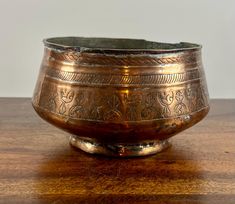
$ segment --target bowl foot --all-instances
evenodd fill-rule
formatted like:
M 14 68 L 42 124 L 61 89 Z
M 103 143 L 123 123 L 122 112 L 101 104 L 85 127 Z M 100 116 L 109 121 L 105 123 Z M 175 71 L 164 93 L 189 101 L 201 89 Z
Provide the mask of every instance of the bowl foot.
M 70 143 L 71 145 L 80 149 L 88 153 L 95 154 L 100 154 L 110 156 L 125 157 L 142 156 L 154 154 L 160 152 L 166 148 L 170 146 L 170 144 L 168 140 L 161 140 L 145 141 L 141 143 L 135 144 L 105 144 L 99 143 L 89 138 L 85 138 L 76 136 L 70 136 Z

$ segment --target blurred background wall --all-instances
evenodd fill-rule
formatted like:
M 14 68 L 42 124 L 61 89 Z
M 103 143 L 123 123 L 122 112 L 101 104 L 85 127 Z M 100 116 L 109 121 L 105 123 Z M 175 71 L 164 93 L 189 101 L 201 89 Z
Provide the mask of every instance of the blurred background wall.
M 203 60 L 211 98 L 235 98 L 235 0 L 229 0 L 224 1 L 218 0 L 179 0 L 175 1 L 169 0 L 100 0 L 98 1 L 92 0 L 0 0 L 0 97 L 31 97 L 33 91 L 42 57 L 43 51 L 42 39 L 47 37 L 64 36 L 86 36 L 109 37 L 142 38 L 155 41 L 166 42 L 173 42 L 186 41 L 198 43 L 203 45 Z

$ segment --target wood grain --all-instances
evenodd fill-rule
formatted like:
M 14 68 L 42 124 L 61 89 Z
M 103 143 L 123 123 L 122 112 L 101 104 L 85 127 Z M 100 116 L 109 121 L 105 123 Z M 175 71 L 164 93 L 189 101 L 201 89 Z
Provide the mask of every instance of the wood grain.
M 116 159 L 89 155 L 71 147 L 68 143 L 68 134 L 48 124 L 40 119 L 33 110 L 29 99 L 1 98 L 0 103 L 0 203 L 109 203 L 217 203 L 235 203 L 235 100 L 212 100 L 209 116 L 200 123 L 172 138 L 172 147 L 161 153 L 153 156 L 131 159 Z

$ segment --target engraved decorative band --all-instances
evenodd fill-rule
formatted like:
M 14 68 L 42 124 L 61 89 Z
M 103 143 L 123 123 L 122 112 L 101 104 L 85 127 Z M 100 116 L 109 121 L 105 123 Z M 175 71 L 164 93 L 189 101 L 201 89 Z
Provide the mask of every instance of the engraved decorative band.
M 58 70 L 51 68 L 49 68 L 47 72 L 47 77 L 62 80 L 71 83 L 82 85 L 114 85 L 118 86 L 133 85 L 157 85 L 172 84 L 179 83 L 192 80 L 200 79 L 201 75 L 201 74 L 198 69 L 192 69 L 182 73 L 164 74 L 155 74 L 135 75 L 107 74 L 76 72 L 71 72 Z
M 47 50 L 47 52 L 50 52 L 50 60 L 57 60 L 71 62 L 75 62 L 81 65 L 83 64 L 86 65 L 90 65 L 94 66 L 97 65 L 108 66 L 106 65 L 113 66 L 153 66 L 169 64 L 180 63 L 189 63 L 191 64 L 197 62 L 201 62 L 201 56 L 199 51 L 194 51 L 190 54 L 180 53 L 175 54 L 169 57 L 160 56 L 156 55 L 147 55 L 142 54 L 134 56 L 130 55 L 123 55 L 117 56 L 119 55 L 112 56 L 114 55 L 108 55 L 87 53 L 81 53 L 74 51 L 70 51 L 58 52 L 54 50 Z
M 67 88 L 60 88 L 54 83 L 49 82 L 47 80 L 43 83 L 42 92 L 38 106 L 46 110 L 63 116 L 81 120 L 104 121 L 140 121 L 153 120 L 166 119 L 174 117 L 182 116 L 196 112 L 208 106 L 208 94 L 206 89 L 203 84 L 192 84 L 188 87 L 183 87 L 176 89 L 163 90 L 157 89 L 142 91 L 131 91 L 120 93 L 116 93 L 102 92 L 102 95 L 97 94 L 95 90 L 80 87 L 78 88 L 73 87 Z

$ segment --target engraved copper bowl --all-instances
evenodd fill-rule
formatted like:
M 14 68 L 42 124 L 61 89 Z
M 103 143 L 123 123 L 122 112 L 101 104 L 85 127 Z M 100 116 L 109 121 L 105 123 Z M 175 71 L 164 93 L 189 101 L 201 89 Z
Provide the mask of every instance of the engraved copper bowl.
M 116 156 L 139 156 L 157 153 L 167 147 L 169 138 L 199 122 L 209 111 L 207 87 L 201 57 L 201 45 L 186 43 L 171 44 L 132 39 L 91 38 L 70 37 L 44 39 L 45 51 L 32 103 L 37 113 L 45 120 L 59 128 L 71 133 L 70 144 L 87 152 Z

